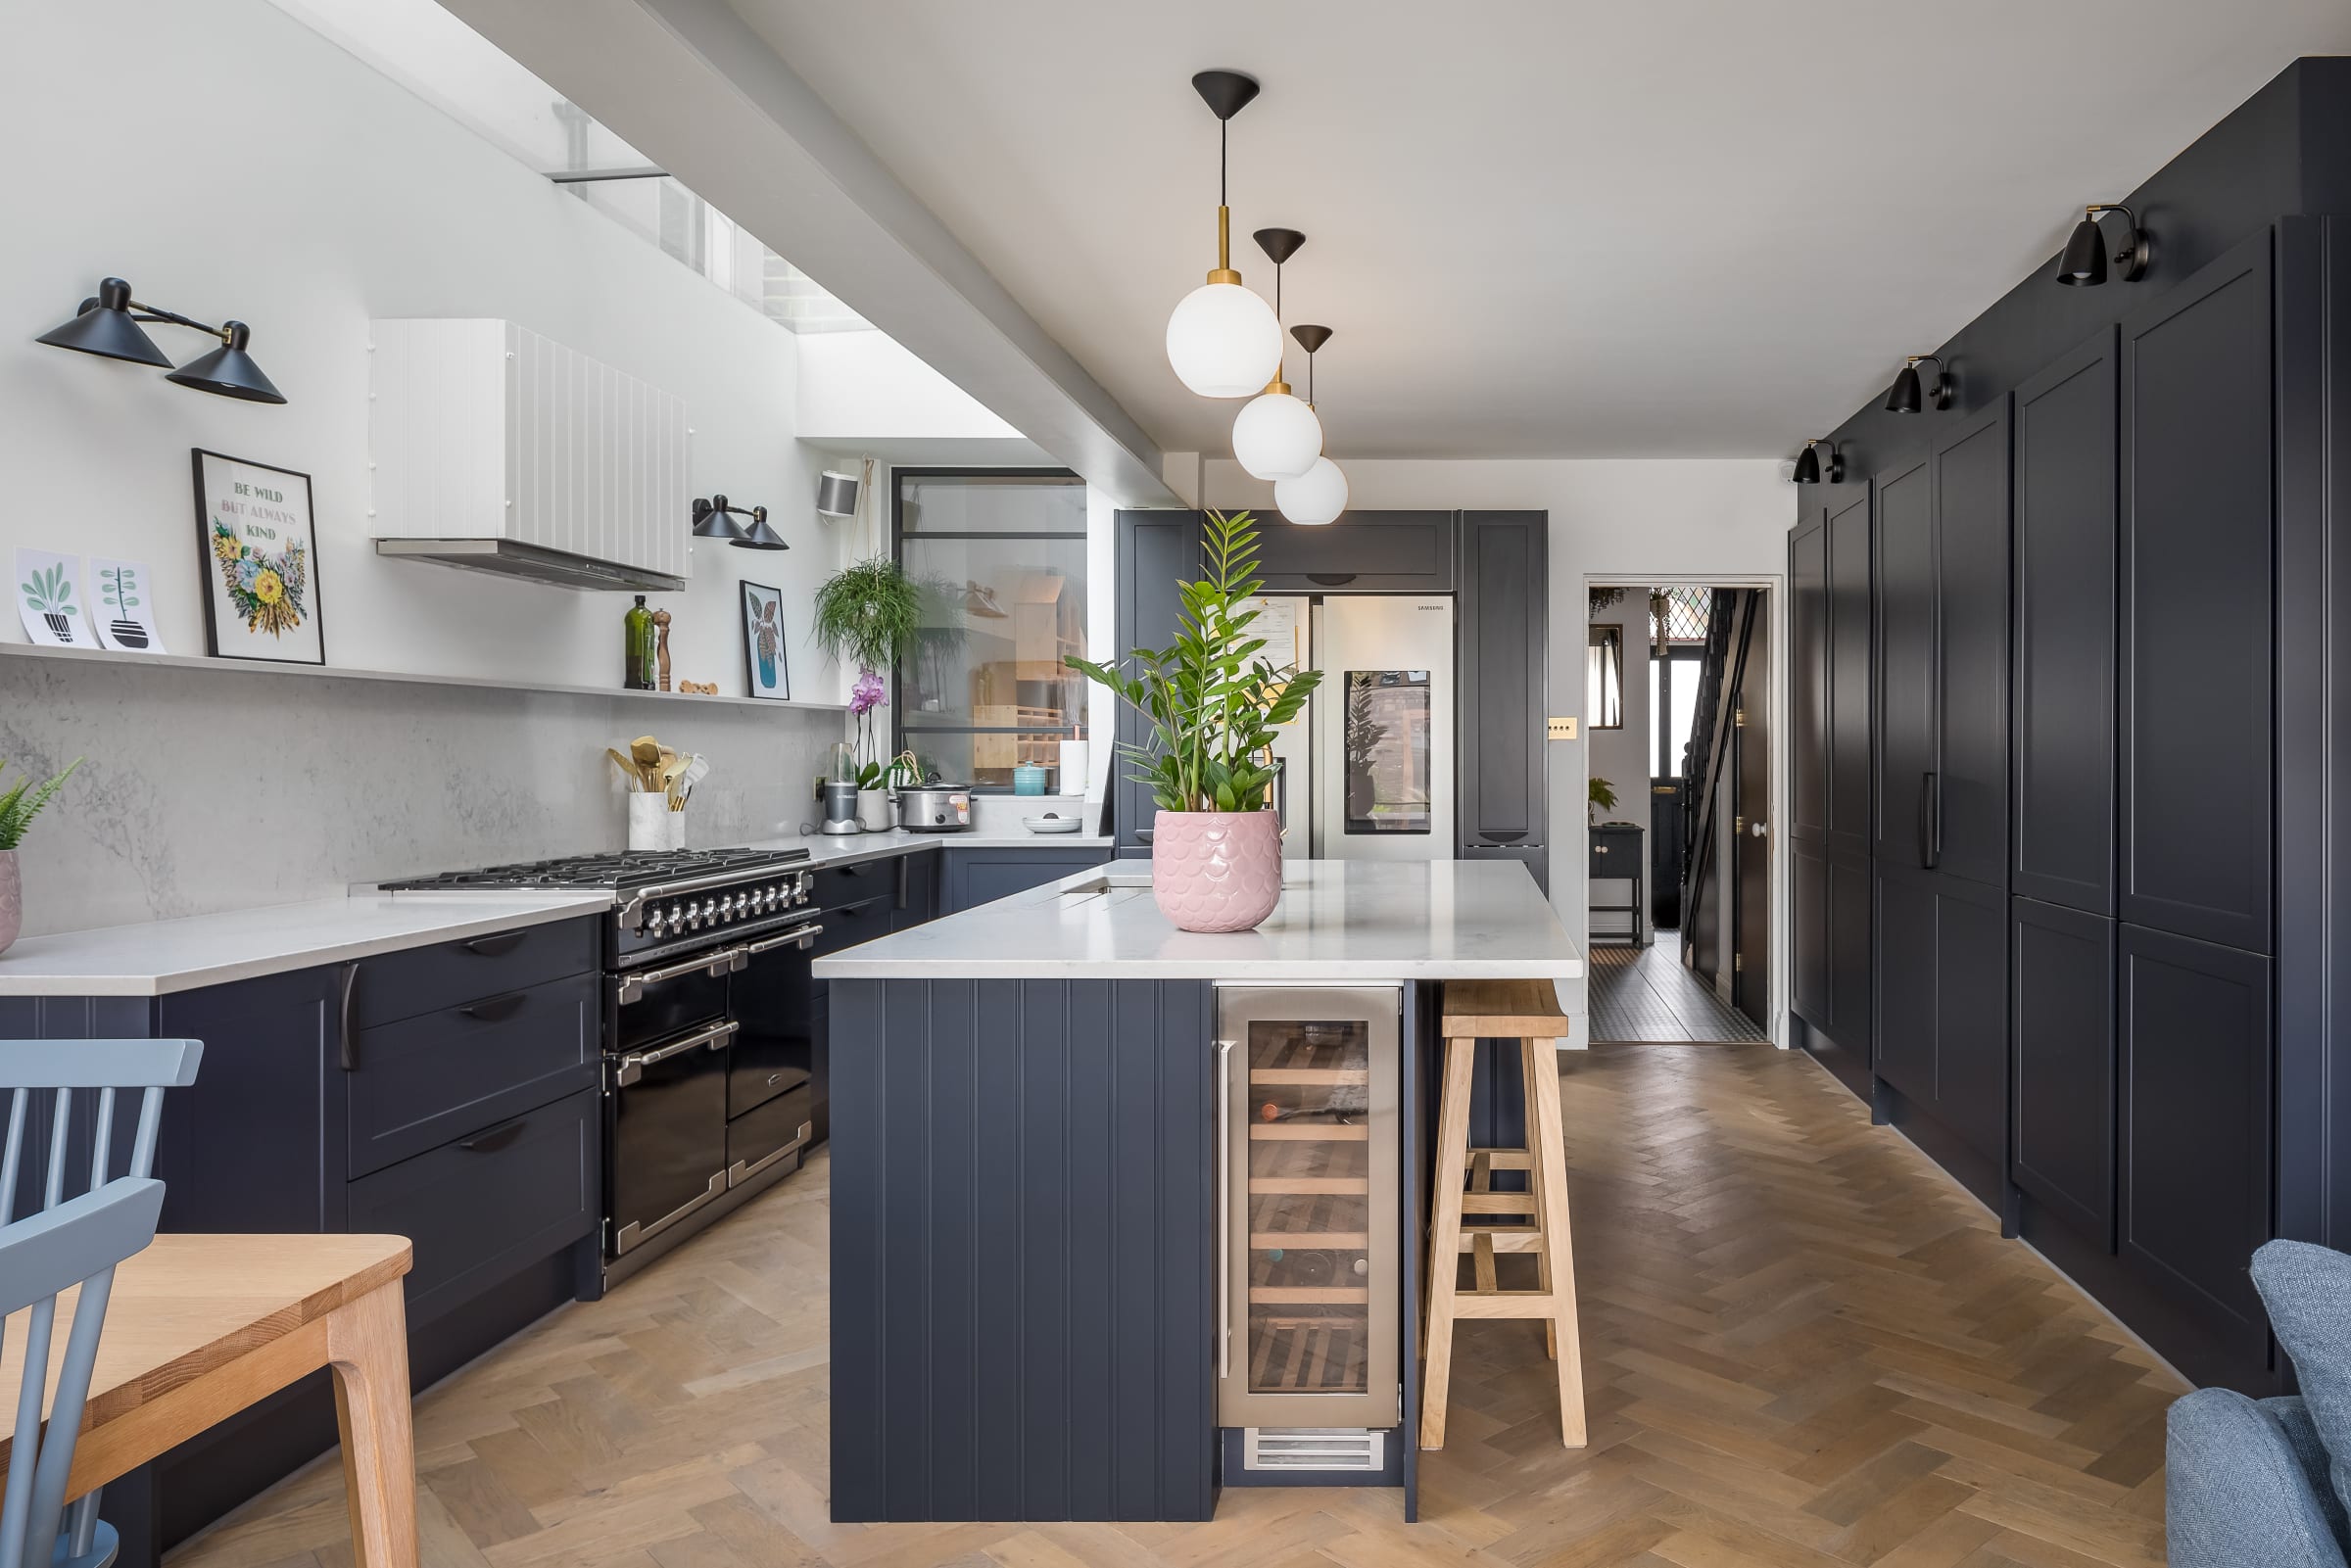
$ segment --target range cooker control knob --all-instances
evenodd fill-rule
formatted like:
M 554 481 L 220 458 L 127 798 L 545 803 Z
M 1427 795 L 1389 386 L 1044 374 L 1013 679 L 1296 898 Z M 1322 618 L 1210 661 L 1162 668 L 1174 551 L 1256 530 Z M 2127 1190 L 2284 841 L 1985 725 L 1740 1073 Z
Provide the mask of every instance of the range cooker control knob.
M 704 917 L 704 906 L 700 900 L 692 900 L 686 905 L 687 925 L 689 929 L 698 929 Z

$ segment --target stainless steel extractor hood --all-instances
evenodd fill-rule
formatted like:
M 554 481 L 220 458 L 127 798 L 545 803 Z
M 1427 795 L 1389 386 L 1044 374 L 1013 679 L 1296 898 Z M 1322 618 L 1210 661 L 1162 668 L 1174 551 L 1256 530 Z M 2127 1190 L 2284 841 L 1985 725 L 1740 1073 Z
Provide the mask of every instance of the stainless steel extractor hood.
M 687 585 L 686 578 L 653 570 L 599 560 L 511 540 L 489 538 L 380 538 L 374 541 L 378 556 L 445 565 L 575 590 L 643 593 L 683 591 Z

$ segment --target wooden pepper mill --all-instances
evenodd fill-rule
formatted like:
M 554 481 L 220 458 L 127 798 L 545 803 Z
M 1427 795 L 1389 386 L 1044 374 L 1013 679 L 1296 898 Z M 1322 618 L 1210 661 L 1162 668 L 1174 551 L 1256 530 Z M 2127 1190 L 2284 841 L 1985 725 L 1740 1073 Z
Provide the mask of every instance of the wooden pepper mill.
M 654 612 L 652 619 L 656 632 L 657 689 L 665 692 L 671 690 L 671 662 L 669 648 L 669 632 L 672 620 L 671 612 L 662 608 Z

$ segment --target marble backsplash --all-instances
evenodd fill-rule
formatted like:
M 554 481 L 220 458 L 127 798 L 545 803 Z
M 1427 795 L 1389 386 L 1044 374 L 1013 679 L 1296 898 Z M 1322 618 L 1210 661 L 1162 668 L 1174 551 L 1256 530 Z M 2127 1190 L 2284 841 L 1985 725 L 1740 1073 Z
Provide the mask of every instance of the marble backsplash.
M 845 729 L 839 713 L 536 692 L 276 674 L 0 657 L 0 760 L 45 774 L 80 755 L 84 764 L 27 834 L 22 855 L 25 932 L 35 934 L 340 894 L 352 883 L 474 865 L 624 846 L 626 802 L 603 748 L 648 731 L 679 749 L 703 751 L 714 765 L 691 807 L 688 844 L 709 846 L 794 833 L 816 815 L 811 784 Z

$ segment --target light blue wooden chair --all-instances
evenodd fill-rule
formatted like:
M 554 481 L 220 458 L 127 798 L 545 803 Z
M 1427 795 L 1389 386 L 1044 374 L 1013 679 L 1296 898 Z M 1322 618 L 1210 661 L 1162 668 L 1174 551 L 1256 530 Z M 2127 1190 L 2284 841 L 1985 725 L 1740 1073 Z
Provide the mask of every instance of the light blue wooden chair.
M 202 1054 L 201 1042 L 190 1040 L 105 1040 L 101 1041 L 0 1041 L 0 1090 L 10 1097 L 5 1144 L 0 1146 L 0 1333 L 10 1315 L 26 1310 L 24 1356 L 4 1493 L 0 1491 L 0 1568 L 105 1568 L 117 1555 L 116 1534 L 99 1520 L 97 1491 L 68 1504 L 64 1494 L 82 1418 L 116 1263 L 150 1245 L 160 1214 L 165 1188 L 151 1176 L 165 1089 L 193 1083 Z M 44 1431 L 43 1413 L 58 1296 L 81 1286 Z M 121 1174 L 115 1172 L 119 1090 L 141 1093 Z

